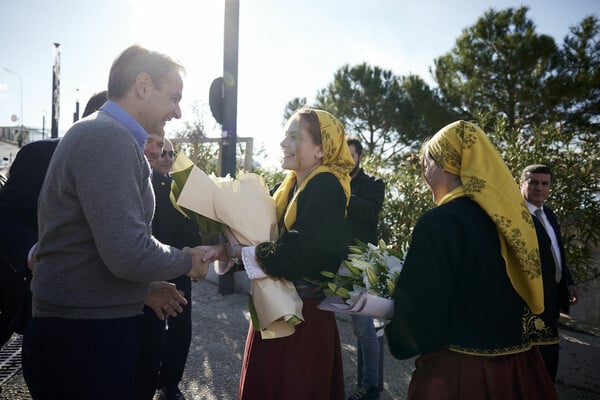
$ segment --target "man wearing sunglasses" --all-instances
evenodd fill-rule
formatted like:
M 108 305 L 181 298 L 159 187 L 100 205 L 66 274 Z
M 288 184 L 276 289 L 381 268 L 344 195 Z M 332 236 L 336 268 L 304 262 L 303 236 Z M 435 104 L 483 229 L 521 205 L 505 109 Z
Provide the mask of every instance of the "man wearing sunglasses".
M 148 306 L 144 308 L 142 339 L 136 367 L 136 391 L 135 400 L 152 399 L 157 387 L 163 392 L 163 398 L 170 400 L 181 400 L 185 398 L 178 387 L 183 375 L 191 340 L 192 325 L 191 312 L 191 280 L 189 276 L 183 275 L 169 281 L 182 292 L 187 301 L 187 305 L 183 306 L 183 312 L 175 318 L 169 318 L 166 323 L 158 318 Z M 155 133 L 149 134 L 144 151 L 152 169 L 152 183 L 156 200 L 155 214 L 152 223 L 152 233 L 159 241 L 177 248 L 192 247 L 202 244 L 198 226 L 175 209 L 170 200 L 171 183 L 172 179 L 169 174 L 176 155 L 170 140 L 164 137 L 163 128 L 157 128 Z

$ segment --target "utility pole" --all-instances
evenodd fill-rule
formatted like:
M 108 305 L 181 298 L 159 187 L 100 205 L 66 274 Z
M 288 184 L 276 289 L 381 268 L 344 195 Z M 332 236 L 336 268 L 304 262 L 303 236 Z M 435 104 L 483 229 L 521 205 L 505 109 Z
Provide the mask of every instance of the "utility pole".
M 79 93 L 79 89 L 76 89 L 77 94 L 75 106 L 75 111 L 73 115 L 73 123 L 77 122 L 79 120 L 80 110 L 79 98 L 78 97 Z
M 210 107 L 214 117 L 222 126 L 221 151 L 221 176 L 235 176 L 236 168 L 237 122 L 238 61 L 239 23 L 239 0 L 225 0 L 224 37 L 223 77 L 215 79 L 210 89 Z M 218 290 L 221 295 L 234 294 L 234 273 L 220 275 L 218 279 Z
M 51 133 L 51 138 L 58 138 L 58 129 L 60 98 L 60 43 L 54 43 L 55 49 L 55 58 L 52 72 L 52 110 Z
M 238 80 L 238 60 L 239 26 L 239 0 L 225 0 L 224 40 L 223 88 L 223 134 L 221 175 L 225 176 L 228 174 L 235 178 L 236 166 L 237 124 L 237 102 Z M 226 274 L 219 277 L 218 285 L 220 294 L 225 295 L 234 293 L 234 274 Z

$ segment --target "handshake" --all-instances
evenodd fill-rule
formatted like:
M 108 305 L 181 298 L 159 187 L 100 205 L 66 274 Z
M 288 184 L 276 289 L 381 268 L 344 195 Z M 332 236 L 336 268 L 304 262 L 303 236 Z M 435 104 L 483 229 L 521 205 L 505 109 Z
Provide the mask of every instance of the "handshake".
M 204 280 L 207 273 L 209 262 L 219 261 L 227 266 L 226 271 L 236 262 L 241 258 L 241 246 L 229 229 L 227 229 L 228 242 L 226 244 L 197 246 L 192 248 L 186 246 L 182 251 L 188 254 L 192 257 L 192 268 L 187 274 L 195 281 L 199 281 Z M 224 271 L 219 272 L 223 273 Z
M 230 262 L 230 258 L 227 245 L 207 245 L 209 246 L 186 247 L 182 249 L 183 252 L 190 255 L 192 259 L 192 269 L 186 274 L 191 277 L 193 281 L 201 281 L 205 279 L 208 271 L 209 263 L 216 261 Z
M 164 281 L 151 282 L 149 294 L 144 298 L 144 304 L 153 309 L 159 319 L 163 320 L 169 317 L 175 317 L 183 311 L 182 307 L 188 303 L 181 291 L 176 288 L 175 284 Z M 192 267 L 187 274 L 194 282 L 204 280 L 208 271 L 209 263 L 224 257 L 227 255 L 224 246 L 218 245 L 214 246 L 208 246 L 186 247 L 182 249 L 183 252 L 190 255 L 192 260 Z

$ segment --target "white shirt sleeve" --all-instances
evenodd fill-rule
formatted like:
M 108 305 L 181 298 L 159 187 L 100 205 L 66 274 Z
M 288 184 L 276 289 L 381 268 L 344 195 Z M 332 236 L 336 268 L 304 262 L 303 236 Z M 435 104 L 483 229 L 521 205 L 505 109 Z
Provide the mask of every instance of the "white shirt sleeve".
M 241 254 L 242 256 L 242 261 L 244 265 L 244 268 L 250 280 L 251 279 L 258 279 L 268 277 L 268 276 L 262 269 L 256 260 L 255 252 L 256 250 L 256 246 L 247 246 L 242 248 Z

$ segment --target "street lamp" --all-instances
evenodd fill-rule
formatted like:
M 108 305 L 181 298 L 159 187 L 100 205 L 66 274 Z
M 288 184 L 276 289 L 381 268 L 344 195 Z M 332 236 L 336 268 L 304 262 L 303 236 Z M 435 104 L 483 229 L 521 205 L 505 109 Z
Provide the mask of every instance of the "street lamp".
M 3 68 L 4 70 L 5 71 L 14 75 L 19 79 L 20 85 L 20 123 L 21 129 L 23 126 L 23 87 L 22 80 L 21 76 L 17 73 L 7 68 Z

